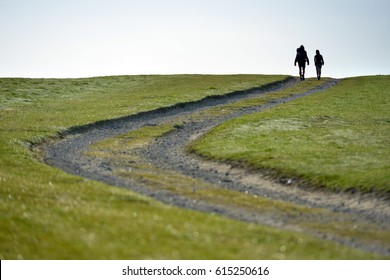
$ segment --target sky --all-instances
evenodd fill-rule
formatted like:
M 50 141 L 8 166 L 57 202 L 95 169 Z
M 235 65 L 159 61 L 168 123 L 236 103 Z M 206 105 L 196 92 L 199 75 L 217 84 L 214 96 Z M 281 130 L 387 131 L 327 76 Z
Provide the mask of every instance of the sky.
M 151 74 L 279 74 L 298 75 L 298 68 L 293 66 L 296 50 L 300 45 L 304 45 L 311 63 L 307 70 L 307 76 L 315 76 L 314 55 L 318 48 L 324 58 L 323 76 L 339 77 L 385 74 L 390 74 L 390 0 L 384 0 L 165 0 L 0 0 L 0 77 L 59 78 L 69 78 L 120 75 Z

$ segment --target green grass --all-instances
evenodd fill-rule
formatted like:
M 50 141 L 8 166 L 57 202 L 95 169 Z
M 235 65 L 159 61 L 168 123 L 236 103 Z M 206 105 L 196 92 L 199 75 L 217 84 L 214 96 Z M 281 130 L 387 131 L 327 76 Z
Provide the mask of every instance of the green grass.
M 40 142 L 69 128 L 101 120 L 113 118 L 180 102 L 199 99 L 205 96 L 258 86 L 285 78 L 281 76 L 239 75 L 235 76 L 138 76 L 108 77 L 85 79 L 0 79 L 0 259 L 246 259 L 335 259 L 355 259 L 380 257 L 295 233 L 286 232 L 168 206 L 126 190 L 112 187 L 65 173 L 42 163 L 37 155 L 29 150 L 30 144 Z
M 390 196 L 390 76 L 375 76 L 373 77 L 361 77 L 345 79 L 336 86 L 324 92 L 274 108 L 268 111 L 238 118 L 223 124 L 216 128 L 191 146 L 193 150 L 202 155 L 214 159 L 241 162 L 256 168 L 271 170 L 275 176 L 285 176 L 296 178 L 313 186 L 323 187 L 337 191 L 353 190 L 363 192 L 373 192 Z
M 175 104 L 179 102 L 185 102 L 197 100 L 206 96 L 217 95 L 260 86 L 286 78 L 286 76 L 238 75 L 229 76 L 228 80 L 223 76 L 201 75 L 173 75 L 171 76 L 120 76 L 85 79 L 26 79 L 10 78 L 0 79 L 0 107 L 3 121 L 2 126 L 3 131 L 14 131 L 18 129 L 20 133 L 28 131 L 23 139 L 30 141 L 35 138 L 30 135 L 36 133 L 38 137 L 47 136 L 70 127 L 141 112 Z

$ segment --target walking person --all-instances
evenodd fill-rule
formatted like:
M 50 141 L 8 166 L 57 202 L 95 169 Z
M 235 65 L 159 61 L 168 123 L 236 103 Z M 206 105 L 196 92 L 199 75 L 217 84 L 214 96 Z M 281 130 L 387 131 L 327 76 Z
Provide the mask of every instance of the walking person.
M 296 57 L 294 63 L 294 65 L 295 67 L 298 62 L 299 70 L 300 80 L 303 81 L 305 80 L 304 74 L 305 76 L 305 71 L 306 61 L 308 66 L 309 64 L 309 60 L 306 52 L 303 45 L 301 45 L 300 48 L 297 49 L 297 52 Z
M 317 79 L 320 80 L 321 76 L 321 69 L 324 64 L 323 56 L 321 55 L 319 50 L 316 50 L 316 55 L 314 56 L 314 60 L 316 68 L 317 75 Z

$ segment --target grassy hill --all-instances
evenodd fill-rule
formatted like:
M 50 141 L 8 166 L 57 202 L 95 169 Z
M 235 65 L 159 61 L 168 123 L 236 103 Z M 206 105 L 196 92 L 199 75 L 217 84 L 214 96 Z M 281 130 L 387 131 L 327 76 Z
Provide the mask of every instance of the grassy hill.
M 259 86 L 286 78 L 285 76 L 242 75 L 228 76 L 179 75 L 175 76 L 126 76 L 79 79 L 0 79 L 0 259 L 202 259 L 292 259 L 355 259 L 380 257 L 300 234 L 240 222 L 217 216 L 167 206 L 127 190 L 112 187 L 65 173 L 42 163 L 37 154 L 30 151 L 30 144 L 44 141 L 71 127 L 131 114 L 181 102 L 196 100 L 208 95 L 220 94 Z

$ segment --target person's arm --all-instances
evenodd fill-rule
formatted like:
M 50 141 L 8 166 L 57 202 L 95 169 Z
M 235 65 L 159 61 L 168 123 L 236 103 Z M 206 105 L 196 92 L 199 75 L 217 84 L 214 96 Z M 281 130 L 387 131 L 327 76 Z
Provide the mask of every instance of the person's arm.
M 307 55 L 307 54 L 306 50 L 304 54 L 307 62 L 307 65 L 309 65 L 309 59 Z

